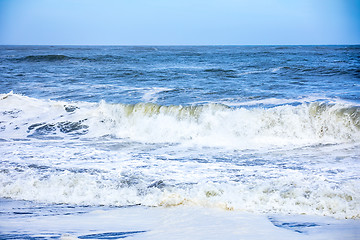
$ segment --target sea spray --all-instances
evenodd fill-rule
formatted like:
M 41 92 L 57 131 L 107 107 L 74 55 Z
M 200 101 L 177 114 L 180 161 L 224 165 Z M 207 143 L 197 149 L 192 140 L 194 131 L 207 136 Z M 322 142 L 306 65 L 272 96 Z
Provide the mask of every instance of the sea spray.
M 124 104 L 111 104 L 104 101 L 97 103 L 45 101 L 9 93 L 1 95 L 1 111 L 4 119 L 1 123 L 2 135 L 4 139 L 17 137 L 28 138 L 56 137 L 61 138 L 80 136 L 95 138 L 106 136 L 150 143 L 186 143 L 191 142 L 198 145 L 240 148 L 270 146 L 340 143 L 356 141 L 360 140 L 360 108 L 341 104 L 328 104 L 319 102 L 305 103 L 296 106 L 286 105 L 270 108 L 233 108 L 220 104 L 211 104 L 187 106 L 175 105 L 165 106 L 152 103 Z

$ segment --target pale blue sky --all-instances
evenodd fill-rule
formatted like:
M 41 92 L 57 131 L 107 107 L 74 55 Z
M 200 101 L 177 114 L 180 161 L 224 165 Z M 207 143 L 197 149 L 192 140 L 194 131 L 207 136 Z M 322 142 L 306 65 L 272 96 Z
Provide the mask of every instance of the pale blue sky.
M 105 45 L 221 45 L 293 44 L 360 44 L 360 0 L 0 0 L 0 44 L 21 44 L 44 45 L 66 44 Z

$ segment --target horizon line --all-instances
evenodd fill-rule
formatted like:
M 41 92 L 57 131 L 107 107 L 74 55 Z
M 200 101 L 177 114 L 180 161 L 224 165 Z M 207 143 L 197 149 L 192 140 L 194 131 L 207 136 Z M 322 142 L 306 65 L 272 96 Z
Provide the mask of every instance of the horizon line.
M 0 46 L 155 46 L 160 47 L 165 46 L 163 47 L 172 46 L 199 46 L 197 47 L 206 46 L 355 46 L 360 45 L 360 43 L 349 43 L 345 44 L 0 44 Z

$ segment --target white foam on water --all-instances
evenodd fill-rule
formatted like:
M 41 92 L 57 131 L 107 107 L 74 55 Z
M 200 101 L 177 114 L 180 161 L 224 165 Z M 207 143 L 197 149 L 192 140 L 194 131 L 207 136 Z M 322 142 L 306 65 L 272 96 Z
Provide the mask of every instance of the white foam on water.
M 153 88 L 145 89 L 144 88 L 144 92 L 145 92 L 142 98 L 142 101 L 147 102 L 156 102 L 158 99 L 158 94 L 162 92 L 169 91 L 173 90 L 173 89 L 161 87 L 151 87 Z
M 345 220 L 341 221 L 323 217 L 287 216 L 276 215 L 268 216 L 237 212 L 233 212 L 196 207 L 159 208 L 131 207 L 129 208 L 101 208 L 81 209 L 81 214 L 76 214 L 76 209 L 72 212 L 68 211 L 64 215 L 55 211 L 50 215 L 27 217 L 12 217 L 2 222 L 2 234 L 7 234 L 11 236 L 48 237 L 59 237 L 64 240 L 83 239 L 108 239 L 112 238 L 147 239 L 223 239 L 311 239 L 343 239 L 354 240 L 359 238 L 359 221 Z
M 289 104 L 287 105 L 293 105 L 306 104 L 314 102 L 325 102 L 328 104 L 336 104 L 346 106 L 356 106 L 359 104 L 355 103 L 357 102 L 340 99 L 327 98 L 327 97 L 319 95 L 315 95 L 313 96 L 309 96 L 297 98 L 292 98 L 294 99 L 288 98 L 285 99 L 281 98 L 270 98 L 255 100 L 248 100 L 244 101 L 244 99 L 225 99 L 220 101 L 220 103 L 230 106 L 235 107 L 251 106 L 266 105 L 270 105 L 277 106 Z
M 275 73 L 284 68 L 285 67 L 278 67 L 270 69 L 271 72 L 274 73 Z
M 359 164 L 359 108 L 342 104 L 308 103 L 296 106 L 286 105 L 267 109 L 261 108 L 232 108 L 219 104 L 211 104 L 196 106 L 163 106 L 155 104 L 143 103 L 133 105 L 100 103 L 46 101 L 10 93 L 0 95 L 0 139 L 2 162 L 0 172 L 0 197 L 60 204 L 126 206 L 139 204 L 145 206 L 196 206 L 265 214 L 272 213 L 319 215 L 342 219 L 351 218 L 360 219 Z
M 53 147 L 45 148 L 53 153 L 34 155 L 42 160 L 32 160 L 18 153 L 12 154 L 26 160 L 20 160 L 15 164 L 3 164 L 0 174 L 0 197 L 29 200 L 60 204 L 123 206 L 133 205 L 154 206 L 197 206 L 258 213 L 275 213 L 329 216 L 341 219 L 350 218 L 360 219 L 360 195 L 358 178 L 346 181 L 322 174 L 316 174 L 317 168 L 301 171 L 289 169 L 280 171 L 269 166 L 240 166 L 235 163 L 205 163 L 190 161 L 179 161 L 154 159 L 150 156 L 135 159 L 131 154 L 110 154 L 103 150 L 95 154 L 88 152 L 75 150 L 72 154 L 68 152 L 64 154 L 54 152 Z M 4 154 L 4 162 L 10 162 L 13 157 L 9 154 Z M 352 177 L 351 173 L 342 176 Z M 74 154 L 80 157 L 74 160 Z M 84 157 L 75 153 L 85 154 Z M 315 175 L 310 172 L 315 170 Z
M 209 146 L 218 146 L 236 148 L 254 148 L 273 146 L 337 143 L 356 141 L 360 140 L 360 108 L 340 104 L 310 103 L 297 106 L 285 105 L 267 109 L 261 108 L 248 109 L 244 108 L 238 108 L 232 109 L 222 104 L 211 104 L 196 106 L 165 106 L 149 103 L 141 103 L 133 105 L 125 104 L 109 104 L 102 100 L 99 104 L 82 102 L 72 103 L 39 100 L 14 94 L 0 95 L 1 102 L 0 109 L 2 115 L 1 138 L 24 138 L 35 135 L 65 137 L 66 133 L 82 135 L 86 133 L 86 137 L 94 138 L 109 135 L 125 139 L 150 143 L 188 143 Z

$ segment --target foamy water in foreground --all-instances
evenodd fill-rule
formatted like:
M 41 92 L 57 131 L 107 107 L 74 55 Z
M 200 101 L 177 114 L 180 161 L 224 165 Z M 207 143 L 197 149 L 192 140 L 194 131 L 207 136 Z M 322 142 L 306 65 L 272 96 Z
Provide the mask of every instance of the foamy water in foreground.
M 71 239 L 239 239 L 324 239 L 358 239 L 360 224 L 360 118 L 358 73 L 354 68 L 358 63 L 359 50 L 355 47 L 282 48 L 268 47 L 202 47 L 164 47 L 160 49 L 95 47 L 83 48 L 55 48 L 50 50 L 46 47 L 21 48 L 2 47 L 1 65 L 10 69 L 2 73 L 0 101 L 0 156 L 1 238 L 50 239 L 54 238 Z M 264 51 L 272 52 L 272 63 Z
M 2 223 L 2 229 L 12 229 L 12 233 L 8 235 L 4 234 L 0 235 L 1 239 L 10 236 L 16 239 L 91 239 L 120 239 L 124 238 L 135 239 L 268 239 L 357 239 L 360 233 L 358 228 L 359 224 L 356 220 L 336 220 L 332 218 L 324 217 L 289 215 L 260 215 L 237 211 L 225 211 L 218 209 L 199 207 L 188 207 L 182 206 L 174 208 L 150 208 L 138 206 L 123 208 L 93 207 L 81 207 L 62 205 L 53 206 L 28 202 L 1 201 L 5 213 L 0 216 Z

